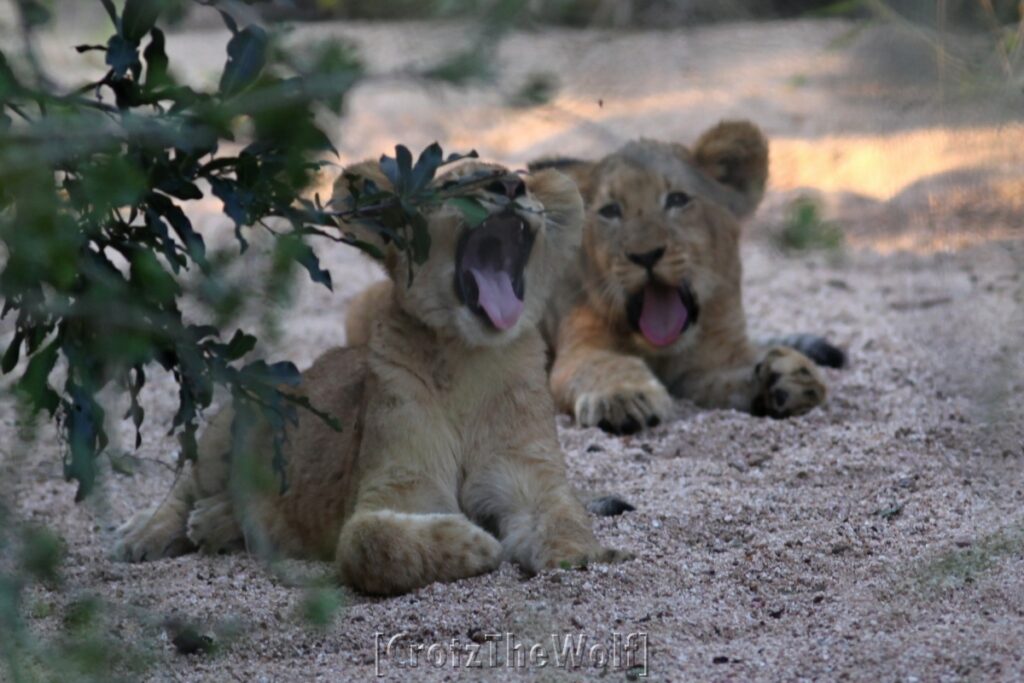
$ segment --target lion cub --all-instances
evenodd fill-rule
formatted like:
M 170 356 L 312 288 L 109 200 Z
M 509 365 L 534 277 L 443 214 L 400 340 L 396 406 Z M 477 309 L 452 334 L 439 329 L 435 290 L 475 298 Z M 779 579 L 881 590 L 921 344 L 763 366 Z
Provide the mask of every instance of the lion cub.
M 373 311 L 365 346 L 329 350 L 304 373 L 301 389 L 313 405 L 336 416 L 345 428 L 339 434 L 313 415 L 302 413 L 285 446 L 288 489 L 241 494 L 239 458 L 229 458 L 232 409 L 227 407 L 212 422 L 201 440 L 198 460 L 180 478 L 167 498 L 153 513 L 139 516 L 122 527 L 121 556 L 130 561 L 152 560 L 198 549 L 213 552 L 244 547 L 304 558 L 333 559 L 340 581 L 371 594 L 397 594 L 437 581 L 450 581 L 490 571 L 507 559 L 532 572 L 563 565 L 624 560 L 628 554 L 599 546 L 585 511 L 568 485 L 545 370 L 545 344 L 537 328 L 551 290 L 579 246 L 583 207 L 572 180 L 552 169 L 521 177 L 491 165 L 467 161 L 433 181 L 438 186 L 458 176 L 493 171 L 502 175 L 474 195 L 490 215 L 473 229 L 450 201 L 432 209 L 427 217 L 432 243 L 427 261 L 416 267 L 413 285 L 406 287 L 408 265 L 404 252 L 370 234 L 383 251 L 393 286 L 374 287 L 362 300 L 363 311 Z M 272 451 L 266 426 L 260 426 L 240 449 L 268 472 Z M 377 163 L 364 162 L 351 171 L 389 189 Z M 341 178 L 335 196 L 347 194 L 352 179 Z
M 845 354 L 816 335 L 797 335 L 761 345 L 748 338 L 741 294 L 740 223 L 760 203 L 768 171 L 768 145 L 760 130 L 748 121 L 723 122 L 702 135 L 692 151 L 678 144 L 646 140 L 635 141 L 599 161 L 547 160 L 530 165 L 533 170 L 557 167 L 574 177 L 587 204 L 582 249 L 576 268 L 568 270 L 544 326 L 555 353 L 550 385 L 560 409 L 573 413 L 582 426 L 598 426 L 612 433 L 631 433 L 664 420 L 671 407 L 671 395 L 689 398 L 701 406 L 736 409 L 759 415 L 785 417 L 803 414 L 826 400 L 826 384 L 815 364 L 842 366 Z

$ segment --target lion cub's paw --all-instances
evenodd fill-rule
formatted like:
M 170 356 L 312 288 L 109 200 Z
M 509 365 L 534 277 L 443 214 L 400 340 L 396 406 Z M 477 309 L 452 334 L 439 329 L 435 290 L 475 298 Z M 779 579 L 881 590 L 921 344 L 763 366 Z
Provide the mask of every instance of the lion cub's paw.
M 596 426 L 608 433 L 629 435 L 637 432 L 646 427 L 655 427 L 667 418 L 672 406 L 672 400 L 665 388 L 656 379 L 650 379 L 642 384 L 632 385 L 622 385 L 605 390 L 583 393 L 576 400 L 574 411 L 577 423 L 583 427 Z
M 591 564 L 610 564 L 628 561 L 633 559 L 637 556 L 631 552 L 610 548 L 599 547 L 593 551 L 557 561 L 554 566 L 564 569 L 574 569 L 584 568 Z
M 755 415 L 782 418 L 801 415 L 826 401 L 827 389 L 822 374 L 812 360 L 798 351 L 784 347 L 774 347 L 768 351 L 755 368 L 755 379 L 758 388 L 750 411 Z
M 187 538 L 205 553 L 215 554 L 239 551 L 245 548 L 244 538 L 240 527 L 234 516 L 234 508 L 230 494 L 226 493 L 198 500 L 189 514 L 186 527 Z
M 343 527 L 337 550 L 336 565 L 341 581 L 369 594 L 397 594 L 407 592 L 436 581 L 451 581 L 488 572 L 497 568 L 502 560 L 502 545 L 496 538 L 460 514 L 419 514 L 382 510 L 357 514 Z
M 150 561 L 163 558 L 174 557 L 190 552 L 194 547 L 185 534 L 185 521 L 175 514 L 170 514 L 166 507 L 162 506 L 157 508 L 138 512 L 115 531 L 119 539 L 112 554 L 113 559 L 132 563 Z

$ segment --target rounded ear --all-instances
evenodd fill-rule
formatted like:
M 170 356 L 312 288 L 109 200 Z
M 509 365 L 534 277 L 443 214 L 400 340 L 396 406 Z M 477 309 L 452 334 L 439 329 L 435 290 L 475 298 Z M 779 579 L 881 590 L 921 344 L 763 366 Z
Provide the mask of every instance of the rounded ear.
M 545 170 L 556 170 L 568 176 L 576 185 L 585 202 L 589 197 L 593 184 L 592 180 L 595 163 L 574 158 L 560 157 L 544 158 L 530 163 L 528 167 L 531 172 L 535 174 Z
M 746 216 L 755 209 L 763 196 L 768 173 L 768 142 L 758 127 L 749 121 L 723 121 L 701 135 L 694 148 L 693 157 L 695 164 L 717 181 L 739 192 L 745 199 L 744 206 L 738 207 L 740 216 Z
M 343 211 L 349 208 L 346 201 L 354 192 L 366 193 L 368 183 L 374 185 L 380 190 L 390 191 L 393 187 L 381 170 L 378 162 L 374 160 L 367 160 L 347 167 L 334 183 L 331 203 L 337 211 Z M 343 221 L 343 230 L 352 237 L 375 247 L 382 256 L 381 261 L 388 273 L 392 273 L 400 255 L 393 242 L 362 223 Z
M 575 182 L 567 175 L 553 168 L 547 168 L 526 175 L 525 180 L 531 193 L 543 204 L 546 220 L 551 229 L 549 238 L 555 241 L 564 249 L 574 249 L 580 245 L 584 212 L 583 200 Z

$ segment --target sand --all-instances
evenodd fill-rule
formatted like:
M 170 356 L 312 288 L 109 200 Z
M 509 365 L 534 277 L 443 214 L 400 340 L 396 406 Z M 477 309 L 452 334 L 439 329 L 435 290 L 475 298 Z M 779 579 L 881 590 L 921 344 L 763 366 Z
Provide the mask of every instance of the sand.
M 451 151 L 476 147 L 482 155 L 520 167 L 535 155 L 556 152 L 597 155 L 638 134 L 688 141 L 722 117 L 745 116 L 760 121 L 773 140 L 772 185 L 745 236 L 745 304 L 755 333 L 818 331 L 848 350 L 850 366 L 828 374 L 832 394 L 827 405 L 798 420 L 775 421 L 679 403 L 674 421 L 636 437 L 616 438 L 557 419 L 572 479 L 581 490 L 618 492 L 638 510 L 594 523 L 601 540 L 637 554 L 630 563 L 527 577 L 510 564 L 491 574 L 383 600 L 341 591 L 341 606 L 326 626 L 315 629 L 302 615 L 311 580 L 324 575 L 325 566 L 294 562 L 270 569 L 249 556 L 186 557 L 135 566 L 109 561 L 113 526 L 163 495 L 174 478 L 175 444 L 167 435 L 175 399 L 170 378 L 154 371 L 142 396 L 148 424 L 130 476 L 105 470 L 99 494 L 80 506 L 60 474 L 60 443 L 46 426 L 28 448 L 20 442 L 12 403 L 0 403 L 0 495 L 22 521 L 48 525 L 66 541 L 62 589 L 32 588 L 25 611 L 31 631 L 47 637 L 59 630 L 72 601 L 96 594 L 110 605 L 99 634 L 146 654 L 149 666 L 130 680 L 356 680 L 381 674 L 395 680 L 635 679 L 644 662 L 652 680 L 1012 680 L 1024 677 L 1024 345 L 1024 224 L 1024 132 L 1005 88 L 994 95 L 951 95 L 928 71 L 928 45 L 893 62 L 883 58 L 894 39 L 885 26 L 855 33 L 844 22 L 790 22 L 655 33 L 549 32 L 514 34 L 500 49 L 506 91 L 532 71 L 555 68 L 563 87 L 551 105 L 528 111 L 508 109 L 495 91 L 424 87 L 387 77 L 359 88 L 337 137 L 345 159 L 376 156 L 400 140 L 416 149 L 437 138 Z M 316 245 L 336 284 L 335 293 L 300 281 L 291 302 L 276 304 L 283 330 L 263 353 L 304 364 L 343 339 L 342 318 L 350 297 L 380 275 L 374 266 L 341 246 Z M 839 253 L 782 253 L 772 241 L 793 197 L 813 192 L 846 234 L 846 247 Z M 459 29 L 432 25 L 374 25 L 343 29 L 363 44 L 376 74 L 402 68 L 405 53 L 457 44 Z M 508 642 L 552 654 L 552 639 L 569 636 L 604 646 L 574 669 L 507 659 Z M 214 78 L 225 35 L 195 30 L 168 38 L 172 53 L 191 55 L 192 80 Z M 194 624 L 217 645 L 211 654 L 179 654 L 164 620 L 171 616 Z M 212 243 L 230 247 L 216 202 L 201 202 L 191 211 Z M 415 644 L 424 645 L 417 669 L 401 666 Z M 118 444 L 130 446 L 129 425 L 111 424 Z M 337 34 L 337 26 L 312 27 L 296 38 Z M 898 64 L 915 64 L 919 78 L 899 81 Z M 382 659 L 376 633 L 401 645 Z M 467 668 L 469 653 L 478 646 L 486 669 Z M 258 245 L 240 278 L 258 273 Z M 72 58 L 49 49 L 52 63 Z

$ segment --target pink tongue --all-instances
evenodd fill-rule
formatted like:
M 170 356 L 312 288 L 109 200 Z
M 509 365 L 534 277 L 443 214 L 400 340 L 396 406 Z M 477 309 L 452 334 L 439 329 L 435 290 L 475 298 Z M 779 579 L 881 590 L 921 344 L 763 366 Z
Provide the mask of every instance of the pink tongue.
M 510 276 L 507 272 L 500 270 L 481 270 L 474 268 L 469 268 L 475 280 L 479 293 L 478 300 L 480 305 L 484 310 L 495 327 L 500 330 L 505 330 L 515 325 L 523 311 L 524 303 L 515 294 Z
M 642 308 L 639 320 L 639 327 L 645 338 L 655 346 L 665 346 L 675 341 L 681 333 L 687 321 L 687 312 L 680 295 L 675 289 L 654 283 L 648 283 L 644 290 Z

